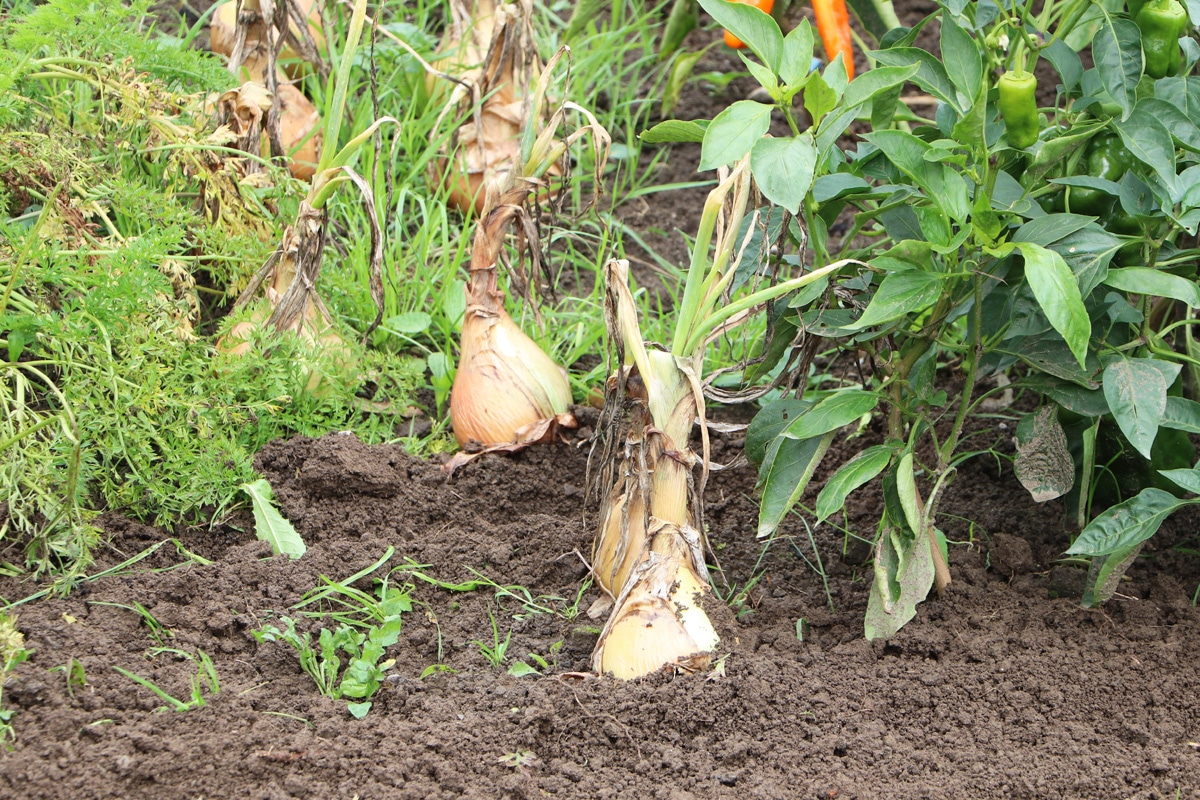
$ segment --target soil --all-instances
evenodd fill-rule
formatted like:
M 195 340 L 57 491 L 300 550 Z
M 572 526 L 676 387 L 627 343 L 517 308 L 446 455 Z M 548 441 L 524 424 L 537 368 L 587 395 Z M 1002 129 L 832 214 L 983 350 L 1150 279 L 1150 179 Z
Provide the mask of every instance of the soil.
M 712 542 L 729 582 L 739 588 L 762 576 L 736 605 L 740 617 L 723 643 L 724 672 L 626 683 L 586 675 L 597 624 L 582 613 L 597 596 L 582 564 L 594 531 L 581 512 L 587 459 L 582 440 L 535 448 L 511 457 L 485 456 L 447 480 L 438 465 L 412 458 L 396 446 L 365 446 L 349 434 L 274 443 L 259 458 L 280 506 L 310 547 L 298 561 L 272 555 L 245 520 L 185 535 L 182 545 L 213 564 L 191 562 L 169 543 L 131 569 L 78 586 L 70 595 L 16 608 L 33 655 L 4 693 L 20 738 L 0 759 L 0 796 L 19 798 L 187 797 L 940 798 L 982 797 L 1149 798 L 1200 797 L 1199 614 L 1190 597 L 1200 576 L 1195 559 L 1173 549 L 1196 529 L 1196 516 L 1173 516 L 1112 602 L 1094 611 L 1078 607 L 1084 570 L 1056 562 L 1069 540 L 1060 503 L 1034 505 L 1010 474 L 981 459 L 966 466 L 941 507 L 976 523 L 948 522 L 954 583 L 888 643 L 865 641 L 861 627 L 870 577 L 863 550 L 826 525 L 813 537 L 829 584 L 799 555 L 816 562 L 803 524 L 793 517 L 768 549 L 756 541 L 752 470 L 715 472 L 706 507 Z M 391 568 L 415 562 L 432 578 L 457 584 L 483 575 L 514 589 L 453 592 L 410 577 L 413 606 L 389 655 L 396 659 L 365 720 L 352 719 L 344 702 L 322 698 L 286 644 L 256 642 L 251 632 L 285 614 L 325 577 L 343 579 L 376 562 L 392 547 Z M 156 711 L 164 702 L 113 669 L 123 668 L 186 700 L 195 664 L 164 653 L 136 612 L 104 603 L 141 604 L 166 628 L 165 646 L 211 656 L 221 687 L 205 707 L 185 712 Z M 95 571 L 114 565 L 165 537 L 162 532 L 111 516 L 102 521 L 112 541 Z M 868 537 L 879 494 L 870 490 L 848 510 L 849 530 Z M 478 643 L 493 644 L 491 619 L 510 644 L 501 668 L 487 662 Z M 515 677 L 504 670 L 518 659 L 537 667 L 533 653 L 550 662 L 544 674 Z M 15 600 L 36 588 L 10 579 L 0 583 L 0 595 Z M 717 438 L 717 459 L 736 456 L 741 440 L 727 434 Z M 87 684 L 71 686 L 61 665 L 82 664 Z M 826 462 L 833 466 L 859 443 L 850 440 Z M 1006 450 L 1006 430 L 983 431 Z M 537 610 L 513 598 L 526 589 Z M 321 620 L 301 620 L 300 629 L 316 631 Z
M 244 512 L 211 529 L 186 530 L 132 566 L 15 609 L 32 655 L 3 690 L 18 739 L 0 751 L 0 796 L 15 798 L 728 798 L 1200 798 L 1200 613 L 1194 603 L 1200 568 L 1194 554 L 1198 514 L 1173 515 L 1131 568 L 1116 597 L 1099 610 L 1078 606 L 1086 571 L 1060 558 L 1071 537 L 1061 501 L 1035 505 L 1002 458 L 968 461 L 940 504 L 955 582 L 889 642 L 867 642 L 861 630 L 871 573 L 869 547 L 881 498 L 874 485 L 852 497 L 842 531 L 789 518 L 769 546 L 755 539 L 754 473 L 746 467 L 713 473 L 707 492 L 707 522 L 730 610 L 721 671 L 624 683 L 587 674 L 598 623 L 585 613 L 597 596 L 584 565 L 595 529 L 584 510 L 588 424 L 572 439 L 510 456 L 484 456 L 447 479 L 438 464 L 414 459 L 397 446 L 367 446 L 345 433 L 273 443 L 258 458 L 281 509 L 309 546 L 301 559 L 273 556 Z M 365 719 L 320 694 L 288 645 L 256 640 L 252 633 L 286 615 L 311 634 L 330 621 L 303 617 L 295 606 L 327 578 L 345 580 L 390 552 L 386 565 L 354 585 L 367 593 L 386 572 L 413 597 L 386 677 Z M 666 260 L 681 265 L 687 251 L 674 227 L 692 231 L 702 191 L 665 193 L 622 213 Z M 169 534 L 114 515 L 99 519 L 107 542 L 90 574 L 110 569 L 168 539 Z M 221 689 L 187 712 L 159 711 L 164 701 L 114 668 L 145 677 L 176 698 L 188 698 L 197 665 L 160 647 L 211 658 Z M 833 468 L 880 434 L 835 444 L 804 500 L 808 505 Z M 1011 420 L 992 419 L 976 433 L 980 447 L 1011 455 Z M 699 148 L 679 148 L 655 180 L 692 180 Z M 32 581 L 0 577 L 0 597 L 14 602 L 42 588 Z M 729 463 L 742 451 L 739 434 L 717 434 L 715 459 Z M 697 117 L 728 103 L 692 86 Z M 452 591 L 415 576 L 415 571 L 450 585 L 487 578 L 496 585 Z M 156 638 L 132 604 L 141 604 L 164 629 Z M 499 668 L 483 651 L 511 637 Z M 543 673 L 516 677 L 506 671 L 519 660 Z

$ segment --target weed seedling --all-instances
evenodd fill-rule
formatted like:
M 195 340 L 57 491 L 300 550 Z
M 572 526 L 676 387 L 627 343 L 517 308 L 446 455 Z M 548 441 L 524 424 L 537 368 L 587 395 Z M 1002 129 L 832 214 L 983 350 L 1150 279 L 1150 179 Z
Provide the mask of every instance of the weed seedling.
M 115 665 L 114 670 L 136 683 L 148 689 L 165 701 L 166 705 L 155 709 L 156 713 L 168 710 L 183 712 L 207 706 L 206 694 L 213 697 L 220 692 L 219 680 L 212 659 L 202 650 L 197 650 L 196 656 L 176 648 L 156 648 L 150 651 L 151 657 L 163 654 L 170 654 L 181 660 L 191 661 L 197 664 L 197 672 L 191 677 L 189 699 L 185 701 L 178 699 L 147 679 Z
M 89 601 L 89 605 L 96 605 L 120 608 L 131 611 L 139 615 L 149 631 L 150 635 L 161 647 L 165 647 L 167 639 L 174 639 L 175 633 L 161 624 L 143 605 L 136 601 L 129 605 L 114 602 L 100 601 Z
M 531 774 L 532 769 L 538 762 L 538 756 L 533 751 L 523 750 L 518 750 L 513 752 L 507 753 L 497 759 L 499 763 L 512 768 L 517 771 L 527 776 Z
M 411 585 L 397 586 L 389 582 L 390 574 L 378 580 L 372 593 L 351 586 L 383 566 L 392 556 L 394 549 L 390 548 L 374 564 L 339 582 L 321 576 L 322 586 L 308 593 L 293 609 L 325 609 L 299 611 L 305 617 L 331 620 L 338 623 L 336 628 L 321 628 L 315 648 L 310 634 L 297 632 L 293 618 L 281 617 L 285 630 L 268 624 L 253 634 L 259 642 L 285 641 L 297 652 L 302 670 L 312 678 L 321 694 L 334 699 L 348 699 L 348 711 L 356 718 L 365 717 L 372 705 L 370 699 L 380 687 L 394 659 L 383 660 L 385 650 L 398 642 L 402 627 L 401 615 L 412 610 Z M 348 659 L 343 670 L 342 655 Z
M 16 737 L 11 722 L 16 711 L 3 708 L 3 689 L 17 666 L 27 660 L 31 651 L 25 648 L 23 634 L 16 628 L 17 616 L 0 613 L 0 743 L 7 747 Z
M 529 653 L 527 658 L 532 664 L 522 661 L 516 661 L 509 667 L 508 674 L 518 677 L 523 677 L 529 675 L 540 675 L 553 670 L 557 668 L 557 657 L 563 647 L 564 641 L 560 640 L 551 645 L 546 658 L 534 652 Z
M 500 639 L 497 620 L 489 605 L 488 613 L 493 633 L 493 643 L 490 647 L 480 640 L 474 640 L 484 658 L 495 668 L 501 667 L 512 637 L 511 628 L 503 641 Z
M 84 688 L 88 685 L 84 666 L 80 660 L 73 658 L 66 664 L 51 668 L 50 672 L 59 672 L 63 673 L 66 683 L 66 687 L 69 695 L 74 699 L 76 690 Z

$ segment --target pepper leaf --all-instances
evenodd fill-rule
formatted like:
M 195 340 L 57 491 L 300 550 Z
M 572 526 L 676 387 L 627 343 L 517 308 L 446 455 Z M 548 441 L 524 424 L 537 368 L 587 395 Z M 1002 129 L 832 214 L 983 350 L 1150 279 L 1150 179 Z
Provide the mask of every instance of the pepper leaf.
M 1037 301 L 1053 327 L 1063 338 L 1080 365 L 1084 366 L 1091 329 L 1091 325 L 1076 278 L 1062 256 L 1039 245 L 1028 242 L 1022 242 L 1015 245 L 1025 259 L 1026 277 Z
M 708 170 L 727 165 L 742 158 L 769 130 L 772 106 L 746 100 L 734 103 L 718 114 L 707 128 L 704 135 L 699 170 Z
M 1131 20 L 1105 15 L 1092 41 L 1092 54 L 1100 80 L 1112 98 L 1122 108 L 1122 118 L 1129 118 L 1136 101 L 1136 88 L 1143 74 L 1143 56 L 1141 44 L 1141 32 Z
M 268 542 L 276 554 L 286 554 L 294 559 L 301 557 L 306 551 L 306 545 L 289 521 L 273 506 L 271 486 L 266 479 L 260 479 L 251 483 L 242 484 L 240 488 L 251 498 L 255 524 L 255 533 L 258 539 Z

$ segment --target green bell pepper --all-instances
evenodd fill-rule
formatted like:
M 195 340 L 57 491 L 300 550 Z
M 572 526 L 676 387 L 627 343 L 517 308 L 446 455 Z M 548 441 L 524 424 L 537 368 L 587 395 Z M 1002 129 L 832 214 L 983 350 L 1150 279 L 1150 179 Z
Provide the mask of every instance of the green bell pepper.
M 1117 203 L 1117 199 L 1099 189 L 1075 186 L 1066 188 L 1066 208 L 1072 213 L 1099 217 L 1101 223 L 1113 233 L 1132 234 L 1138 230 L 1138 224 L 1131 216 L 1123 212 Z M 1134 162 L 1133 156 L 1116 133 L 1106 131 L 1096 135 L 1089 143 L 1080 165 L 1082 174 L 1111 181 L 1118 181 Z
M 1181 66 L 1182 54 L 1178 41 L 1187 29 L 1189 21 L 1187 12 L 1178 0 L 1148 0 L 1136 15 L 1135 22 L 1142 34 L 1142 47 L 1145 58 L 1145 74 L 1154 78 L 1161 78 L 1176 74 Z
M 1009 146 L 1021 149 L 1028 148 L 1038 140 L 1040 125 L 1036 101 L 1037 80 L 1033 74 L 1022 70 L 1007 71 L 998 80 L 998 107 L 1006 127 Z

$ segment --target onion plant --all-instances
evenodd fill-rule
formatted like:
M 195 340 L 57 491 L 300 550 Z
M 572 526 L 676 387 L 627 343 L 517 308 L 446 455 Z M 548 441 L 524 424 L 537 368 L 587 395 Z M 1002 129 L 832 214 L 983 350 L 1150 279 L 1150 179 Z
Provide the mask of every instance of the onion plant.
M 300 204 L 296 222 L 285 230 L 280 247 L 268 260 L 238 299 L 235 309 L 259 302 L 247 319 L 235 325 L 218 344 L 218 349 L 234 354 L 246 353 L 252 346 L 254 329 L 264 324 L 277 332 L 290 331 L 299 335 L 312 346 L 324 349 L 350 369 L 351 361 L 347 346 L 315 288 L 326 239 L 327 203 L 339 186 L 351 181 L 360 190 L 372 231 L 371 256 L 371 290 L 378 304 L 382 304 L 382 241 L 372 193 L 368 183 L 351 167 L 361 148 L 383 124 L 396 121 L 389 116 L 375 122 L 335 153 L 331 147 L 325 149 L 317 165 L 309 191 Z M 345 110 L 350 74 L 364 25 L 366 0 L 356 0 L 350 23 L 346 48 L 338 60 L 331 112 L 326 119 L 323 133 L 324 141 L 332 145 L 337 144 Z M 309 389 L 315 389 L 320 380 L 320 374 L 310 376 Z M 265 295 L 265 304 L 258 299 L 260 291 Z
M 629 680 L 667 668 L 691 671 L 706 669 L 716 652 L 720 639 L 704 608 L 712 596 L 705 566 L 702 496 L 710 464 L 704 398 L 711 387 L 705 373 L 705 355 L 710 343 L 741 326 L 776 299 L 842 268 L 847 262 L 838 262 L 748 293 L 730 292 L 740 262 L 756 231 L 759 211 L 743 226 L 752 189 L 748 158 L 726 171 L 706 200 L 669 349 L 649 345 L 642 335 L 625 261 L 611 261 L 606 268 L 609 334 L 619 362 L 608 384 L 600 440 L 603 444 L 599 487 L 602 499 L 600 526 L 593 552 L 593 574 L 615 607 L 595 647 L 593 668 Z M 699 419 L 702 447 L 699 456 L 691 450 L 688 436 Z

